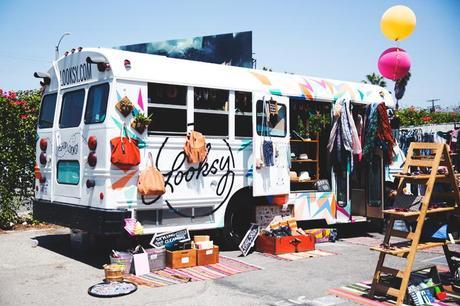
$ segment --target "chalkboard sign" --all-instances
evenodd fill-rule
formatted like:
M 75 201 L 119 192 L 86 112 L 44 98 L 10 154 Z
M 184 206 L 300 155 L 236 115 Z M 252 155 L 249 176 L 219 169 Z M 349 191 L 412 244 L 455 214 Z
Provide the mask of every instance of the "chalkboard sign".
M 259 232 L 259 225 L 255 224 L 252 224 L 250 228 L 245 235 L 241 242 L 239 246 L 239 248 L 242 252 L 244 256 L 246 256 L 254 245 L 256 239 L 257 239 Z
M 318 191 L 326 192 L 331 190 L 328 180 L 318 180 L 315 184 L 317 188 Z
M 153 247 L 158 248 L 164 248 L 166 244 L 169 244 L 175 242 L 182 242 L 189 241 L 190 237 L 188 229 L 183 229 L 178 231 L 159 234 L 155 234 L 152 239 L 150 243 Z

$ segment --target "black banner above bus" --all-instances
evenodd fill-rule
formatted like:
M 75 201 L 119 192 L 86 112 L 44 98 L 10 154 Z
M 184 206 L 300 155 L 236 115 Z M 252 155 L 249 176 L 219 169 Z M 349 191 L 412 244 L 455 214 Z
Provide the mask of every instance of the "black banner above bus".
M 191 38 L 134 44 L 115 47 L 118 49 L 135 52 L 167 56 L 167 57 L 197 61 L 249 68 L 253 68 L 252 47 L 252 31 L 241 32 L 195 37 Z

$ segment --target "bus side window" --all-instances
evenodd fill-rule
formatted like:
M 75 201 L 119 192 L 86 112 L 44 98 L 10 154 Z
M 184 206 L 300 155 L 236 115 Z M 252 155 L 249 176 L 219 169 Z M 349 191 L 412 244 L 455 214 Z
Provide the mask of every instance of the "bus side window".
M 242 92 L 236 91 L 235 94 L 235 137 L 252 137 L 252 94 L 249 92 Z
M 85 124 L 101 123 L 105 120 L 106 116 L 107 103 L 108 99 L 109 91 L 109 83 L 99 84 L 100 85 L 91 86 L 89 90 L 84 120 Z
M 158 134 L 164 133 L 169 134 L 186 134 L 187 106 L 186 107 L 187 98 L 187 87 L 177 85 L 154 83 L 148 83 L 148 114 L 152 120 L 147 131 Z
M 206 135 L 213 136 L 229 136 L 228 122 L 229 90 L 224 90 L 208 88 L 194 87 L 194 129 Z
M 53 127 L 56 103 L 57 98 L 57 94 L 48 94 L 43 97 L 40 109 L 40 112 L 38 126 L 40 128 L 49 128 Z

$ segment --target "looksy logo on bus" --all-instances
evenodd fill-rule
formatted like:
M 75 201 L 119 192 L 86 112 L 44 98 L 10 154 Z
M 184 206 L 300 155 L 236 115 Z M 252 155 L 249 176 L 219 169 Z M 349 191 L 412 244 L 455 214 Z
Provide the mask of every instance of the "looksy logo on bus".
M 61 86 L 73 85 L 74 84 L 90 80 L 92 77 L 91 63 L 82 63 L 81 64 L 65 68 L 63 68 L 60 72 Z
M 171 193 L 175 193 L 175 187 L 184 184 L 188 185 L 192 181 L 198 181 L 210 175 L 216 178 L 211 184 L 211 188 L 215 190 L 215 194 L 219 199 L 219 203 L 210 211 L 199 216 L 211 215 L 225 203 L 231 194 L 233 187 L 235 176 L 233 169 L 235 169 L 235 163 L 233 154 L 230 146 L 224 138 L 223 140 L 228 149 L 228 154 L 223 155 L 213 159 L 209 159 L 212 149 L 212 143 L 207 143 L 207 156 L 204 162 L 194 165 L 189 166 L 185 171 L 182 166 L 187 165 L 185 152 L 182 151 L 174 157 L 169 171 L 165 174 L 165 186 L 169 188 Z M 159 150 L 156 160 L 156 166 L 161 170 L 159 166 L 159 160 L 161 159 L 164 148 L 169 138 L 166 138 Z M 177 214 L 186 217 L 193 217 L 178 210 L 172 206 L 168 200 L 165 200 L 166 205 Z M 158 197 L 148 204 L 152 204 L 160 198 Z M 196 214 L 194 217 L 198 217 Z

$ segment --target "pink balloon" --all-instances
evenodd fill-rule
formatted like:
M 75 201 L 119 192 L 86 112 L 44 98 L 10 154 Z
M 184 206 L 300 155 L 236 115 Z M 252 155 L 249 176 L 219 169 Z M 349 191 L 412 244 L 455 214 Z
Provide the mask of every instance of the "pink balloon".
M 397 80 L 402 78 L 406 76 L 411 66 L 410 59 L 407 53 L 403 49 L 399 48 L 389 48 L 383 52 L 379 58 L 378 63 L 378 68 L 381 74 L 386 78 L 393 80 Z

